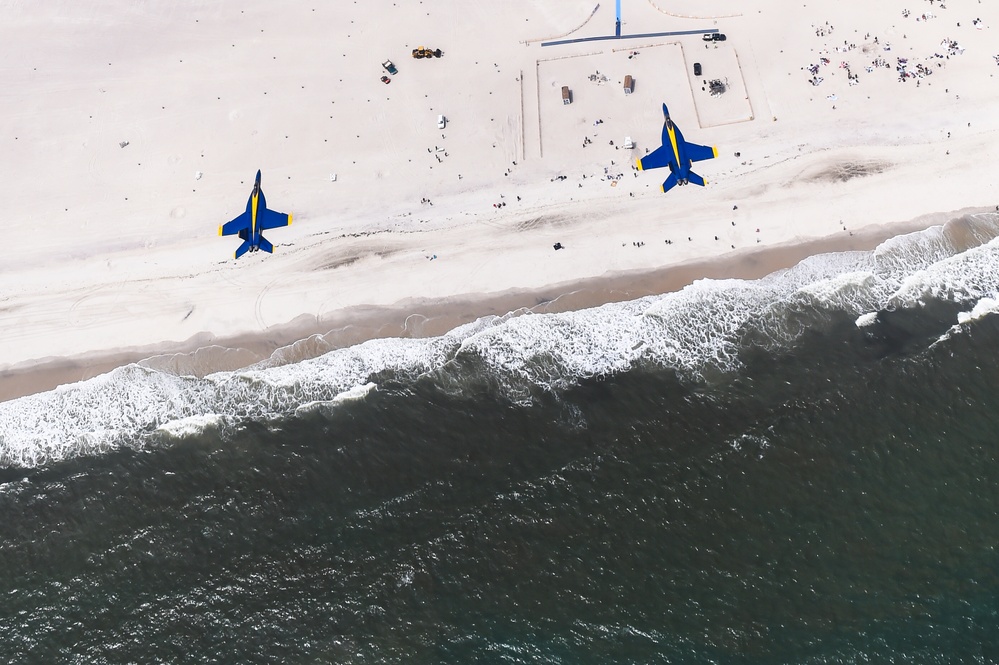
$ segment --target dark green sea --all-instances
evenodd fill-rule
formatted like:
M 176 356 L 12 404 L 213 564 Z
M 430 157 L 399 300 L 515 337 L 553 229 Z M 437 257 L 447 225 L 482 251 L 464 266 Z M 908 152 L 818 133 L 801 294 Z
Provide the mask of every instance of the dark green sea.
M 979 216 L 887 242 L 875 251 L 821 256 L 759 281 L 699 281 L 683 291 L 579 312 L 487 318 L 436 339 L 376 340 L 311 359 L 195 378 L 137 365 L 73 386 L 0 405 L 0 662 L 24 663 L 999 663 L 999 249 L 995 216 Z

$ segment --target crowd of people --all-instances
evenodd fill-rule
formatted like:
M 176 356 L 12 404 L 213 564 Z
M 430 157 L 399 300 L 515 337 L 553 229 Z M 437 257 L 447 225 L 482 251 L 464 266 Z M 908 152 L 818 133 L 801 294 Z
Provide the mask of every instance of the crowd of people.
M 946 61 L 953 57 L 963 55 L 964 49 L 956 39 L 946 37 L 940 42 L 941 50 L 922 58 L 911 56 L 905 57 L 897 56 L 893 64 L 884 54 L 892 51 L 892 44 L 888 42 L 881 42 L 878 37 L 867 33 L 864 37 L 865 42 L 859 45 L 844 40 L 843 44 L 819 52 L 818 62 L 803 68 L 808 74 L 808 82 L 813 86 L 819 86 L 827 80 L 822 74 L 822 69 L 831 65 L 833 53 L 849 53 L 859 50 L 866 55 L 875 54 L 872 60 L 863 65 L 863 71 L 870 74 L 879 69 L 894 68 L 899 82 L 916 81 L 918 86 L 921 79 L 931 76 L 937 68 L 943 67 Z M 846 72 L 848 85 L 853 86 L 860 82 L 860 75 L 853 70 L 848 60 L 841 60 L 838 67 Z M 815 28 L 816 36 L 825 37 L 833 33 L 833 26 L 827 22 Z M 925 21 L 936 17 L 931 11 L 914 17 L 916 21 Z M 978 29 L 984 28 L 981 19 L 975 18 L 972 23 Z M 903 18 L 909 18 L 913 14 L 906 8 L 902 13 Z M 942 9 L 946 9 L 944 2 L 934 5 Z M 999 65 L 999 55 L 995 55 L 996 61 Z M 831 71 L 827 69 L 826 76 L 831 75 Z

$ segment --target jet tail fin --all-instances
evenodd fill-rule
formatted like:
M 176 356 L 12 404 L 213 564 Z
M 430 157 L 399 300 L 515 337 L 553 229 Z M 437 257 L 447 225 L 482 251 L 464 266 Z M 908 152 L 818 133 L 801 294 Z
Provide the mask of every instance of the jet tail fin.
M 258 249 L 269 253 L 273 253 L 273 244 L 261 235 L 259 239 Z
M 234 258 L 238 259 L 249 250 L 250 244 L 248 240 L 244 240 L 244 242 L 239 246 L 235 252 Z
M 678 182 L 675 172 L 674 171 L 663 183 L 661 189 L 663 193 L 667 192 L 679 183 Z
M 689 183 L 692 183 L 703 187 L 707 184 L 703 177 L 689 170 L 687 179 Z

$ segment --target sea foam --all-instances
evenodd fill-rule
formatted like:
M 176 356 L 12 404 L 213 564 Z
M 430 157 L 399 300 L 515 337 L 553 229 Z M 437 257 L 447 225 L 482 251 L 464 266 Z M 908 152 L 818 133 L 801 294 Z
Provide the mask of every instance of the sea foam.
M 988 230 L 999 216 L 977 216 L 972 225 L 987 243 L 966 249 L 952 242 L 945 226 L 890 239 L 873 251 L 820 255 L 758 280 L 699 280 L 680 291 L 577 311 L 552 314 L 517 313 L 482 318 L 437 337 L 371 340 L 296 363 L 257 366 L 198 378 L 133 364 L 95 378 L 0 404 L 0 466 L 32 467 L 79 455 L 95 454 L 122 446 L 142 446 L 156 435 L 184 436 L 212 426 L 224 436 L 245 421 L 283 418 L 315 407 L 334 408 L 369 395 L 386 376 L 402 382 L 428 377 L 460 391 L 470 375 L 487 375 L 514 400 L 530 399 L 531 390 L 561 390 L 585 378 L 621 373 L 641 364 L 669 368 L 694 381 L 707 370 L 738 371 L 740 350 L 750 343 L 777 348 L 790 343 L 833 311 L 856 317 L 858 325 L 870 325 L 879 310 L 917 307 L 929 297 L 972 303 L 997 296 L 999 277 L 999 241 Z M 972 321 L 980 310 L 972 309 L 965 321 Z

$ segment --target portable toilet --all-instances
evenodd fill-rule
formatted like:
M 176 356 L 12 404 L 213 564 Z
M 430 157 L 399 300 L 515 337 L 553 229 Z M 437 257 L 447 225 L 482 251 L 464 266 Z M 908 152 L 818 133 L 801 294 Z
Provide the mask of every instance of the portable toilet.
M 634 90 L 634 78 L 630 75 L 626 75 L 624 79 L 624 83 L 623 87 L 625 95 L 630 95 Z
M 571 103 L 571 94 L 570 90 L 568 86 L 562 86 L 561 90 L 562 98 L 563 105 L 567 105 Z

